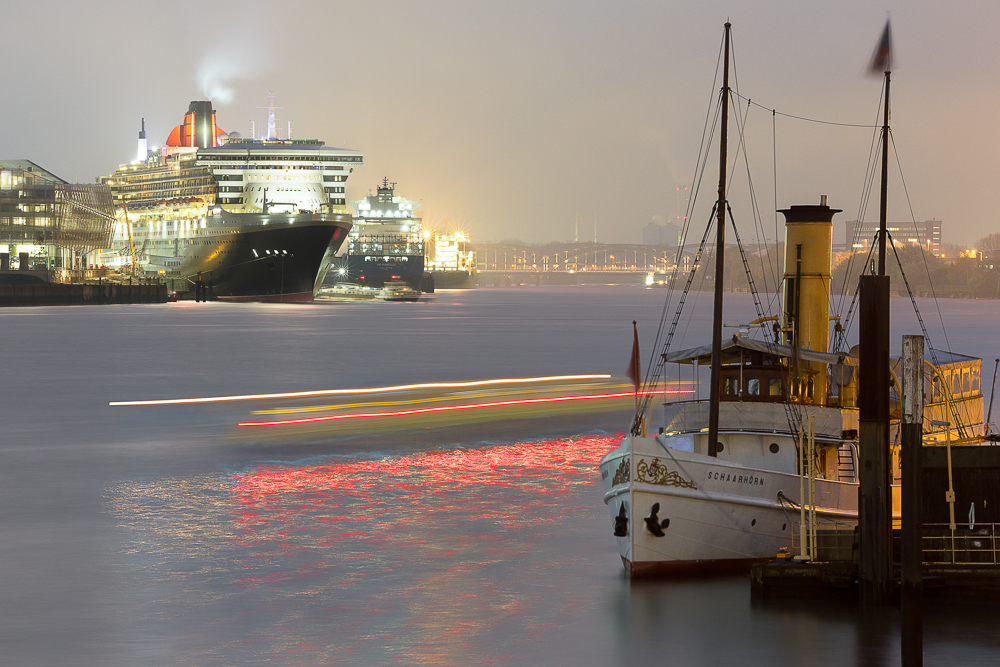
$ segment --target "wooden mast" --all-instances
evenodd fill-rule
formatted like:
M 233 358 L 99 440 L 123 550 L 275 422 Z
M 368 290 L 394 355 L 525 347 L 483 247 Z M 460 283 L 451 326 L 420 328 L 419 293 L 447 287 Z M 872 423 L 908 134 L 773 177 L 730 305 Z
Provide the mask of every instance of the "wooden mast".
M 880 207 L 880 222 L 878 243 L 879 247 L 878 264 L 878 276 L 885 276 L 885 264 L 887 233 L 887 196 L 888 162 L 889 152 L 888 148 L 889 134 L 889 108 L 890 76 L 891 72 L 887 69 L 884 73 L 885 91 L 884 121 L 882 131 L 882 161 Z
M 885 274 L 887 186 L 889 126 L 889 65 L 887 60 L 885 71 L 885 98 L 881 184 L 878 275 L 862 275 L 859 282 L 859 455 L 861 466 L 859 485 L 859 591 L 862 606 L 878 606 L 889 602 L 892 587 L 891 460 L 889 445 L 889 277 Z
M 725 269 L 724 259 L 726 212 L 726 182 L 729 96 L 729 57 L 731 24 L 726 21 L 724 40 L 724 68 L 723 73 L 719 184 L 718 189 L 717 217 L 716 256 L 712 342 L 711 379 L 710 384 L 708 456 L 717 456 L 717 451 L 721 389 L 720 385 L 723 303 L 723 293 Z

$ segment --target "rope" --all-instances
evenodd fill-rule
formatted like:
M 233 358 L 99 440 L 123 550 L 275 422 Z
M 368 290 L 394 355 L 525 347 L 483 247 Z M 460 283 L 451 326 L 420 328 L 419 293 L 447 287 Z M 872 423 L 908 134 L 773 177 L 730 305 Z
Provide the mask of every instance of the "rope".
M 774 114 L 793 119 L 802 121 L 835 126 L 848 127 L 865 128 L 880 127 L 877 125 L 861 124 L 830 121 L 810 118 L 776 111 L 776 109 L 753 102 L 748 98 L 740 98 L 757 107 L 763 110 L 770 111 Z

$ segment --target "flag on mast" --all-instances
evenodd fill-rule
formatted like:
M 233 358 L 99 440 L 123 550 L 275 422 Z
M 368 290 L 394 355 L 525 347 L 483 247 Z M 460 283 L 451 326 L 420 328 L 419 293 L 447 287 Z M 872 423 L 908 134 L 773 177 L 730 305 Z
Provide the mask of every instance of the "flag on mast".
M 633 421 L 633 425 L 630 431 L 633 435 L 640 435 L 645 436 L 645 423 L 641 418 L 639 412 L 639 391 L 642 381 L 641 368 L 641 364 L 639 356 L 639 346 L 636 321 L 633 321 L 633 344 L 630 361 L 627 372 L 627 376 L 631 379 L 635 390 L 635 416 Z
M 636 321 L 633 321 L 633 331 L 634 335 L 633 346 L 630 361 L 627 372 L 627 375 L 632 381 L 637 394 L 641 385 L 641 364 L 639 358 L 639 345 L 636 325 Z
M 870 73 L 879 74 L 891 70 L 892 62 L 892 57 L 891 32 L 890 21 L 887 19 L 882 35 L 874 52 L 870 68 Z

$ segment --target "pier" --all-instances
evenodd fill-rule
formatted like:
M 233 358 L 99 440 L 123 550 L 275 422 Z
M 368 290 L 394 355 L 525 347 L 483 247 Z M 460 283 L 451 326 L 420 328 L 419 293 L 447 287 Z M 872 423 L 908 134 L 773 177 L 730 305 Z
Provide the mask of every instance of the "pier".
M 920 448 L 922 457 L 921 494 L 915 509 L 920 520 L 915 541 L 920 568 L 915 576 L 921 577 L 926 591 L 1000 594 L 1000 445 L 952 445 L 949 459 L 946 446 L 924 446 Z M 816 560 L 803 562 L 782 558 L 754 565 L 751 571 L 752 592 L 755 599 L 808 596 L 820 592 L 858 596 L 860 541 L 859 532 L 852 529 L 832 530 L 817 529 L 816 534 Z M 897 519 L 892 531 L 889 571 L 890 596 L 897 601 L 902 586 L 903 528 Z M 957 514 L 952 524 L 952 498 Z M 904 505 L 903 520 L 907 519 Z
M 131 304 L 166 303 L 168 299 L 167 285 L 158 283 L 117 283 L 102 282 L 82 284 L 44 283 L 13 285 L 0 285 L 0 307 L 82 305 Z

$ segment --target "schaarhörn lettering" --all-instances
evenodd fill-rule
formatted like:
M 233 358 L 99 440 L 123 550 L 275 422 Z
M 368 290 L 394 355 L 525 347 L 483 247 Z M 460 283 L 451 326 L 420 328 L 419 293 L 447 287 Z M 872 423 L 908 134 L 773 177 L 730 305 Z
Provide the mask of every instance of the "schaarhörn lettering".
M 764 485 L 764 479 L 756 476 L 719 472 L 710 470 L 707 474 L 707 479 L 712 480 L 716 480 L 724 482 L 734 482 L 738 484 L 759 485 Z

